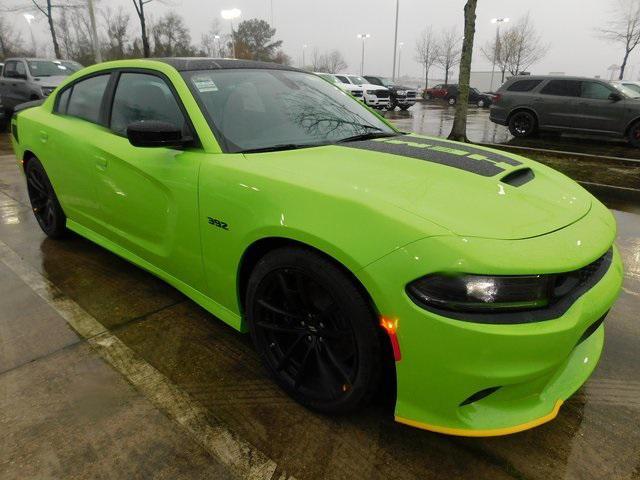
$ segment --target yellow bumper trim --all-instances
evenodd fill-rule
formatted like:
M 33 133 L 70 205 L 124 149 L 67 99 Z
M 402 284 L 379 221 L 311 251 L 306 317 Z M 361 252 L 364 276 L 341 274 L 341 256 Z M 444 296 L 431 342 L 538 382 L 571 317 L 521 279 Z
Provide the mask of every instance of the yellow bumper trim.
M 395 420 L 400 423 L 414 427 L 440 433 L 451 435 L 471 437 L 482 437 L 499 436 L 511 434 L 519 432 L 533 428 L 550 421 L 556 417 L 564 400 L 558 400 L 554 406 L 553 410 L 548 414 L 544 416 L 525 423 L 509 427 L 482 430 L 453 428 L 433 425 L 395 416 Z

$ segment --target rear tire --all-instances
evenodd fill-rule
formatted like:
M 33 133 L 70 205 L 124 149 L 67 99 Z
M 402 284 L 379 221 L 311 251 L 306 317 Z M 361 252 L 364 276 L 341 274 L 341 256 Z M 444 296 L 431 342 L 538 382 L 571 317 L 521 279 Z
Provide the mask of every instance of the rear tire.
M 402 105 L 404 106 L 400 106 L 400 109 L 403 111 L 405 111 L 409 109 L 411 107 L 408 105 Z
M 636 148 L 640 148 L 640 121 L 635 121 L 629 129 L 629 132 L 627 136 L 630 145 Z
M 40 227 L 46 235 L 52 238 L 61 238 L 67 233 L 66 224 L 66 217 L 62 209 L 49 179 L 41 163 L 36 157 L 32 157 L 27 163 L 25 170 L 28 194 L 32 209 Z
M 245 308 L 246 316 L 254 345 L 263 363 L 280 387 L 301 404 L 314 410 L 327 413 L 342 413 L 352 411 L 368 402 L 377 388 L 381 363 L 381 349 L 378 324 L 366 297 L 348 276 L 333 262 L 314 251 L 299 247 L 285 247 L 270 252 L 258 262 L 248 281 Z
M 515 137 L 524 138 L 533 136 L 537 130 L 537 121 L 534 115 L 527 111 L 518 111 L 511 115 L 509 119 L 509 132 Z

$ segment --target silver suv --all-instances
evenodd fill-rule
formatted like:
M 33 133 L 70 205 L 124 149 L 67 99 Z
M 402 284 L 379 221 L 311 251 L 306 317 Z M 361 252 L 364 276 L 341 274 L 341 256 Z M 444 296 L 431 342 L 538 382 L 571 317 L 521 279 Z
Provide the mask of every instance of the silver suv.
M 10 58 L 5 60 L 5 64 L 0 77 L 0 102 L 7 116 L 10 116 L 16 106 L 27 101 L 37 100 L 48 96 L 65 77 L 81 69 L 82 65 L 74 61 L 66 60 L 27 58 Z
M 490 109 L 490 118 L 493 122 L 508 126 L 511 133 L 517 137 L 526 137 L 534 135 L 538 131 L 549 131 L 591 133 L 621 137 L 626 137 L 633 146 L 640 147 L 640 94 L 621 85 L 614 85 L 598 79 L 578 77 L 522 76 L 511 78 L 500 87 Z

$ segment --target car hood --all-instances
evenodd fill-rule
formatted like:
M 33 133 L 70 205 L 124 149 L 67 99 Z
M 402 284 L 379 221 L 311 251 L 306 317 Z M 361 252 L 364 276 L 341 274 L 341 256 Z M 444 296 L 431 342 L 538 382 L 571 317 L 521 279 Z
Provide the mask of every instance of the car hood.
M 387 88 L 382 86 L 371 84 L 363 84 L 359 86 L 364 89 L 373 91 L 386 90 L 384 91 L 388 90 Z
M 417 135 L 401 135 L 393 137 L 279 152 L 262 153 L 250 155 L 254 160 L 264 161 L 286 175 L 288 181 L 325 194 L 337 195 L 375 207 L 376 203 L 387 203 L 434 223 L 460 236 L 502 239 L 518 239 L 534 237 L 560 229 L 575 222 L 588 213 L 592 200 L 592 196 L 576 183 L 563 175 L 545 166 L 521 157 L 496 150 Z
M 66 76 L 52 76 L 48 77 L 36 77 L 34 80 L 37 82 L 38 86 L 45 87 L 57 87 L 63 81 L 69 77 Z

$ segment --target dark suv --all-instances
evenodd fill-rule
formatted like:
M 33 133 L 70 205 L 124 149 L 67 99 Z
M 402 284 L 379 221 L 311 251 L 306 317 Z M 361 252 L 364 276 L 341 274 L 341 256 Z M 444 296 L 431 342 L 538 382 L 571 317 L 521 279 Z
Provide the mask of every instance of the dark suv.
M 363 77 L 373 85 L 377 85 L 385 87 L 390 91 L 391 96 L 388 110 L 394 110 L 397 106 L 402 110 L 406 110 L 415 104 L 417 100 L 417 90 L 404 86 L 398 85 L 391 80 L 385 77 L 366 75 Z
M 511 78 L 500 87 L 490 111 L 490 118 L 493 122 L 508 126 L 511 133 L 517 137 L 527 137 L 533 135 L 538 131 L 549 131 L 591 133 L 626 137 L 633 146 L 640 147 L 640 94 L 623 86 L 615 86 L 603 80 L 578 77 L 528 76 Z

